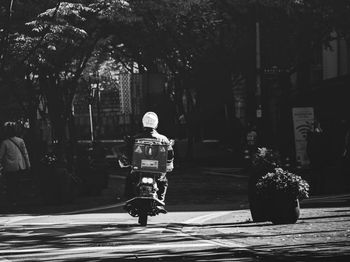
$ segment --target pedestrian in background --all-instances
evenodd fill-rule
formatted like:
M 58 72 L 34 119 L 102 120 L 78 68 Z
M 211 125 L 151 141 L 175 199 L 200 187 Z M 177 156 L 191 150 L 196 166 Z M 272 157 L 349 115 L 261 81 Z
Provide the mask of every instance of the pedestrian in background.
M 328 163 L 327 157 L 329 157 L 329 149 L 326 136 L 323 130 L 319 121 L 315 119 L 313 130 L 307 134 L 307 148 L 306 148 L 308 156 L 309 157 L 312 171 L 311 178 L 311 191 L 316 194 L 320 193 L 324 193 L 325 189 L 325 169 Z
M 30 169 L 30 162 L 28 154 L 24 140 L 21 138 L 16 136 L 16 124 L 12 122 L 7 122 L 4 126 L 4 134 L 5 138 L 2 142 L 0 146 L 0 163 L 3 168 L 3 174 L 7 192 L 8 200 L 15 204 L 17 203 L 19 194 L 21 189 L 19 188 L 21 176 L 26 173 L 26 171 Z
M 257 132 L 256 127 L 255 125 L 249 125 L 249 128 L 246 137 L 246 141 L 247 147 L 251 155 L 252 155 L 256 152 L 257 148 L 257 144 L 258 136 Z

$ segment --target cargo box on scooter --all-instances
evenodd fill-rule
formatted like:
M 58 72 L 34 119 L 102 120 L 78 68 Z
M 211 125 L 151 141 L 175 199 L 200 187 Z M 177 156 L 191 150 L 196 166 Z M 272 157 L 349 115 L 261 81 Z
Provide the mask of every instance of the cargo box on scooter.
M 159 173 L 166 173 L 168 150 L 169 144 L 161 141 L 154 139 L 141 138 L 143 139 L 136 139 L 133 147 L 132 166 L 134 171 L 146 172 Z

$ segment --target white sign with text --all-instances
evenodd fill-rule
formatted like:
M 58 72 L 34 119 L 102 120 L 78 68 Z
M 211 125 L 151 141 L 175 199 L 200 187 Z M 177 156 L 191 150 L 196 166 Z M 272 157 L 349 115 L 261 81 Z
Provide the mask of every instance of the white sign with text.
M 310 164 L 307 154 L 306 150 L 307 142 L 307 134 L 312 128 L 314 120 L 314 109 L 311 107 L 296 107 L 292 109 L 293 118 L 294 134 L 295 141 L 296 157 L 297 163 L 299 162 L 302 166 L 306 166 Z

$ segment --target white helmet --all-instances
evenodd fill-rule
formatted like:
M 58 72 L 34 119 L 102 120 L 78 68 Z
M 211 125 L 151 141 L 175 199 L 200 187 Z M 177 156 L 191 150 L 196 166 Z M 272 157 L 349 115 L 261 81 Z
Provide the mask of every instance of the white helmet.
M 158 125 L 158 116 L 153 112 L 149 112 L 145 113 L 142 119 L 142 121 L 143 127 L 147 127 L 155 129 Z

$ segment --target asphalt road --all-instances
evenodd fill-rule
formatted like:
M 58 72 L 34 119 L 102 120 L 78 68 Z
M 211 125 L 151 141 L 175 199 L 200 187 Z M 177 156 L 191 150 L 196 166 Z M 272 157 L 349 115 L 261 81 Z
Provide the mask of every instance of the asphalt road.
M 0 242 L 0 257 L 5 261 L 101 261 L 111 259 L 134 259 L 156 261 L 177 261 L 183 257 L 187 260 L 217 258 L 229 258 L 228 253 L 228 248 L 211 240 L 196 235 L 196 227 L 223 215 L 229 211 L 217 212 L 202 211 L 194 212 L 170 212 L 169 214 L 151 218 L 148 227 L 139 227 L 136 220 L 124 213 L 116 213 L 117 209 L 110 213 L 93 213 L 62 215 L 2 217 L 0 223 L 2 224 Z
M 350 209 L 349 205 L 350 195 L 340 195 L 310 199 L 305 205 L 319 204 L 321 201 L 336 204 L 338 207 L 328 207 L 318 208 L 306 207 L 301 209 L 301 216 L 295 225 L 273 225 L 269 222 L 259 223 L 252 223 L 249 210 L 225 210 L 227 206 L 217 206 L 215 211 L 176 211 L 182 208 L 178 206 L 168 206 L 169 213 L 150 218 L 148 227 L 139 226 L 136 219 L 123 212 L 119 204 L 93 210 L 82 210 L 76 214 L 69 213 L 64 214 L 33 216 L 27 215 L 1 216 L 0 221 L 1 226 L 0 233 L 0 261 L 124 261 L 128 260 L 149 261 L 348 261 L 350 254 Z
M 350 256 L 350 194 L 315 196 L 302 202 L 301 215 L 297 223 L 289 225 L 274 225 L 270 222 L 252 223 L 246 199 L 246 176 L 238 170 L 231 168 L 202 168 L 179 173 L 169 178 L 171 187 L 169 188 L 167 204 L 168 214 L 150 217 L 148 227 L 142 227 L 137 224 L 137 219 L 131 217 L 122 210 L 122 203 L 77 210 L 69 211 L 49 215 L 7 214 L 0 215 L 0 261 L 164 261 L 348 261 Z

